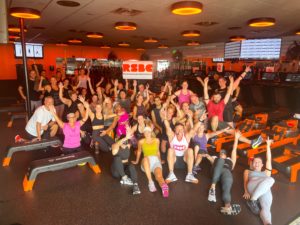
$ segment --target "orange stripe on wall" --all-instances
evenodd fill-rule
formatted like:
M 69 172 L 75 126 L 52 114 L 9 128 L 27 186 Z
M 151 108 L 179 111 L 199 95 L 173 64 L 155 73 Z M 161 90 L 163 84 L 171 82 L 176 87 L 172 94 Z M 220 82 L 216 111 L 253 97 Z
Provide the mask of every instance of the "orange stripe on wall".
M 62 57 L 63 58 L 79 57 L 84 58 L 100 58 L 105 59 L 111 51 L 114 51 L 118 58 L 122 60 L 136 59 L 136 60 L 140 59 L 141 53 L 133 49 L 123 49 L 119 48 L 105 49 L 101 49 L 100 47 L 84 46 L 58 46 L 51 44 L 45 44 L 44 47 L 44 59 L 28 59 L 28 64 L 30 65 L 34 63 L 43 65 L 48 75 L 49 73 L 49 66 L 56 66 L 56 58 Z M 14 58 L 14 48 L 13 44 L 0 44 L 0 60 L 1 64 L 0 71 L 0 80 L 13 80 L 17 79 L 16 70 L 15 64 L 22 64 L 22 60 Z

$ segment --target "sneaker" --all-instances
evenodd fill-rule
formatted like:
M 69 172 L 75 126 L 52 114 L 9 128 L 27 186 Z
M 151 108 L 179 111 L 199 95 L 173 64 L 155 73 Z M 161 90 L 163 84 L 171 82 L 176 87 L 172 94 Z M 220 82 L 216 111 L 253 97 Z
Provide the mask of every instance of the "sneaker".
M 137 195 L 142 193 L 141 192 L 137 183 L 134 183 L 133 186 L 133 195 Z
M 263 139 L 261 135 L 258 137 L 258 138 L 252 141 L 252 148 L 254 149 L 258 147 L 260 147 L 258 146 L 262 143 Z
M 212 202 L 216 202 L 216 196 L 215 189 L 211 188 L 210 188 L 208 197 L 208 201 Z
M 14 137 L 15 143 L 18 143 L 22 141 L 23 140 L 20 135 L 17 135 Z
M 194 165 L 192 171 L 193 175 L 196 175 L 200 170 L 201 172 L 201 167 L 198 165 Z
M 246 201 L 247 205 L 252 212 L 253 214 L 258 215 L 259 215 L 260 211 L 260 209 L 258 205 L 258 202 L 255 200 L 250 200 Z
M 157 190 L 153 181 L 151 182 L 149 182 L 148 187 L 150 192 L 156 192 Z
M 120 180 L 120 183 L 123 185 L 129 185 L 129 186 L 133 185 L 133 183 L 131 179 L 129 177 L 125 176 Z
M 237 204 L 233 204 L 229 207 L 221 207 L 221 208 L 220 212 L 225 215 L 236 215 L 240 213 L 241 211 L 241 206 Z
M 175 172 L 170 172 L 167 178 L 166 177 L 166 182 L 167 184 L 173 182 L 177 181 L 178 180 L 175 174 L 173 173 Z
M 199 182 L 197 178 L 195 178 L 193 174 L 187 174 L 186 178 L 185 179 L 186 182 L 188 182 L 196 184 Z
M 167 198 L 169 195 L 169 188 L 167 184 L 165 183 L 164 183 L 161 188 L 162 190 L 162 194 L 164 198 Z

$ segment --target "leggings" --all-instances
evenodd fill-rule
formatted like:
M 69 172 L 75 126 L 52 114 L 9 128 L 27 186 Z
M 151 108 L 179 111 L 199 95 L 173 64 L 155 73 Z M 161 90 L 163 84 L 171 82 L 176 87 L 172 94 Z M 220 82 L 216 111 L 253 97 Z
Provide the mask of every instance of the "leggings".
M 118 178 L 120 178 L 128 174 L 131 179 L 134 182 L 132 183 L 137 183 L 137 173 L 134 165 L 130 163 L 122 163 L 122 158 L 121 160 L 120 156 L 114 156 L 113 161 L 111 168 L 111 170 L 113 177 Z
M 275 181 L 272 177 L 257 177 L 250 179 L 250 180 L 247 185 L 248 192 L 251 194 L 251 199 L 255 200 L 259 200 L 259 202 L 261 206 L 260 216 L 264 224 L 271 224 L 271 218 L 272 220 L 271 213 L 271 208 L 272 202 L 273 196 L 272 198 L 271 188 Z
M 213 174 L 212 183 L 216 185 L 218 181 L 221 180 L 222 194 L 222 199 L 225 204 L 229 204 L 231 201 L 231 188 L 233 183 L 233 179 L 231 171 L 228 168 L 224 167 L 225 160 L 221 158 L 217 158 L 215 164 L 214 163 Z
M 112 138 L 107 135 L 101 136 L 100 137 L 101 130 L 94 130 L 92 134 L 92 135 L 94 141 L 99 143 L 100 149 L 105 152 L 109 152 L 111 147 L 114 142 Z

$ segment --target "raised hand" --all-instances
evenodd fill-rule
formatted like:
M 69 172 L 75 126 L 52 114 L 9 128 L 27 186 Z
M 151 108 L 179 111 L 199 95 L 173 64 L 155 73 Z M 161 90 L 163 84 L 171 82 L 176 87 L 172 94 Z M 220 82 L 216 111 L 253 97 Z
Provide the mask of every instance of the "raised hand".
M 268 147 L 269 146 L 270 147 L 273 142 L 273 140 L 269 138 L 269 137 L 268 135 L 266 142 Z
M 78 100 L 84 104 L 85 100 L 83 96 L 80 96 L 79 95 Z
M 238 130 L 236 130 L 235 135 L 235 139 L 239 139 L 242 135 L 240 131 Z
M 229 76 L 230 83 L 233 83 L 234 81 L 234 77 L 233 76 Z
M 136 87 L 137 85 L 137 81 L 135 80 L 133 80 L 133 86 Z
M 251 67 L 249 66 L 248 65 L 245 69 L 245 71 L 246 73 L 251 71 Z
M 204 84 L 208 84 L 209 78 L 210 77 L 205 77 L 204 82 Z
M 61 90 L 63 87 L 63 83 L 61 82 L 60 81 L 58 85 Z
M 202 121 L 206 120 L 207 116 L 207 112 L 206 111 L 201 115 L 200 120 Z

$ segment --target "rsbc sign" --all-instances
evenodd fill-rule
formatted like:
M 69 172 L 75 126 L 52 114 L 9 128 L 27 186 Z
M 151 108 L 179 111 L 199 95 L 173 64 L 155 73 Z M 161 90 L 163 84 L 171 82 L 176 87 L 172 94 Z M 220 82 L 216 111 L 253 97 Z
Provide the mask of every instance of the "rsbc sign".
M 124 61 L 122 65 L 123 77 L 125 79 L 152 79 L 153 69 L 153 62 L 151 61 Z

